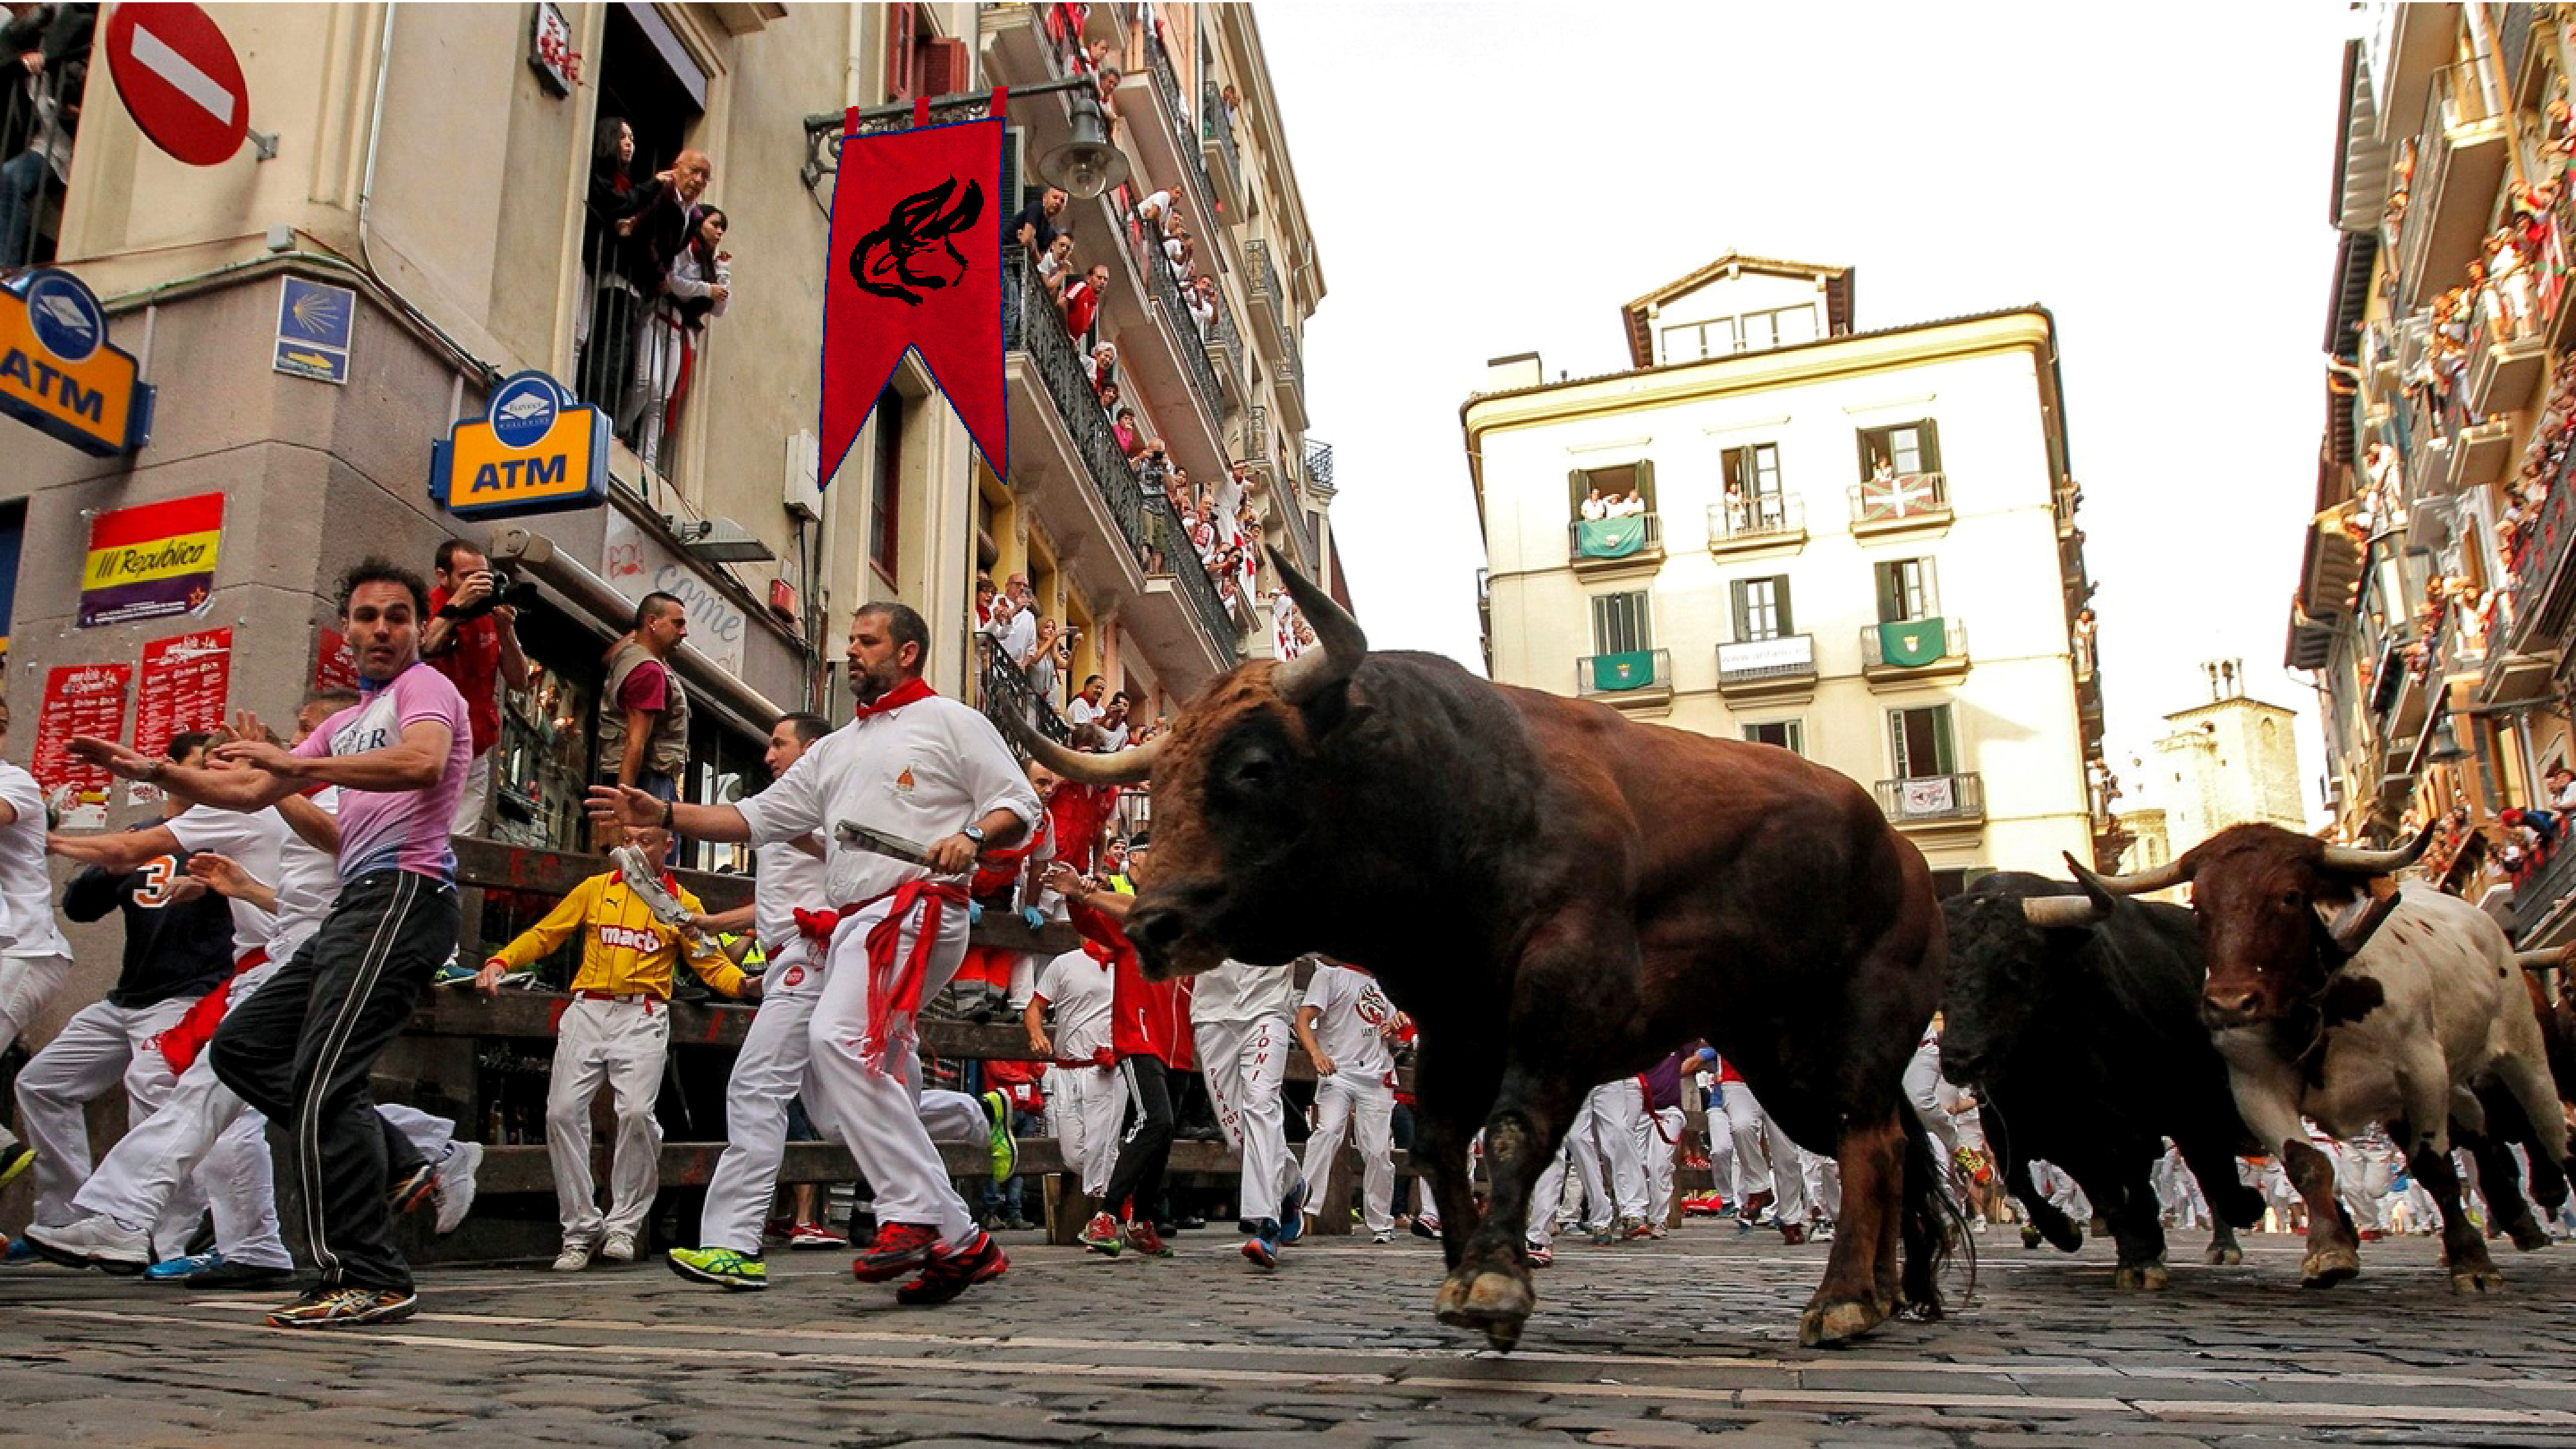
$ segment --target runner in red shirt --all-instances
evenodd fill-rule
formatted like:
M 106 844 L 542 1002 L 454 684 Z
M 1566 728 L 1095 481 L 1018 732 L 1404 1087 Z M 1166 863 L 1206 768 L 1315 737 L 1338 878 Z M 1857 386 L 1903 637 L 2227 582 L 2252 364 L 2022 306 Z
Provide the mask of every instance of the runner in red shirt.
M 1149 1208 L 1161 1193 L 1174 1133 L 1174 1115 L 1165 1078 L 1166 1067 L 1189 1060 L 1186 1000 L 1177 983 L 1149 981 L 1121 925 L 1135 898 L 1106 889 L 1060 865 L 1050 871 L 1049 884 L 1064 893 L 1072 922 L 1083 935 L 1111 952 L 1112 986 L 1111 1052 L 1135 1119 L 1119 1148 L 1102 1203 L 1080 1238 L 1088 1248 L 1115 1257 L 1123 1244 L 1149 1256 L 1167 1257 L 1172 1254 L 1152 1222 L 1150 1212 L 1138 1214 L 1139 1203 Z M 1140 840 L 1129 852 L 1129 874 L 1141 883 L 1147 869 L 1148 847 Z

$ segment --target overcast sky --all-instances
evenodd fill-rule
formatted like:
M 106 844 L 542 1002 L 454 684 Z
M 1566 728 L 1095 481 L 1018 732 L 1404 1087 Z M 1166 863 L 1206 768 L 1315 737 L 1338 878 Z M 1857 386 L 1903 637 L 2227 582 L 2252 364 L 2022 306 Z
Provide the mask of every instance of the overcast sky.
M 2336 237 L 2329 221 L 2342 41 L 2353 23 L 2341 6 L 2239 5 L 2220 13 L 2136 7 L 1478 5 L 1262 4 L 1258 21 L 1329 291 L 1306 334 L 1312 436 L 1336 446 L 1335 531 L 1372 643 L 1444 652 L 1481 670 L 1472 579 L 1484 560 L 1457 414 L 1490 357 L 1537 350 L 1552 378 L 1628 367 L 1617 307 L 1729 250 L 1856 266 L 1856 325 L 1865 330 L 2037 301 L 2055 312 L 2062 351 L 2069 443 L 2101 623 L 2109 753 L 2126 780 L 2171 711 L 2206 701 L 2201 659 L 2243 657 L 2255 696 L 2302 710 L 2303 795 L 2316 810 L 2315 696 L 2280 667 L 2325 410 L 2321 353 Z

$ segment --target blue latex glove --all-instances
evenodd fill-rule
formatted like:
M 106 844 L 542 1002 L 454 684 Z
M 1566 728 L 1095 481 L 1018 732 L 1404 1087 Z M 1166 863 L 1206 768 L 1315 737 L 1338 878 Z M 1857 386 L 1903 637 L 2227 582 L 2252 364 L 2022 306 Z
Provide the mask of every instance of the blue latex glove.
M 970 926 L 980 923 L 983 913 L 983 909 L 980 904 L 969 900 L 969 916 Z
M 1021 917 L 1033 934 L 1043 930 L 1046 920 L 1042 912 L 1033 905 L 1023 907 L 1020 913 Z

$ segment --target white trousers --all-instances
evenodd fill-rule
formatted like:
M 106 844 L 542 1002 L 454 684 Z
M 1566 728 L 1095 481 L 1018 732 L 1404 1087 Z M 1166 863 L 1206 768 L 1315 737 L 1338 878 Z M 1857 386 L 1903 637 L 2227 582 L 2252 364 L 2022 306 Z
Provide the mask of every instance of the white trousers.
M 1096 1203 L 1103 1197 L 1117 1155 L 1126 1100 L 1115 1067 L 1058 1065 L 1050 1066 L 1044 1078 L 1052 1129 L 1065 1162 L 1079 1173 L 1081 1191 Z
M 1298 1174 L 1285 1138 L 1282 1086 L 1293 1033 L 1287 1017 L 1272 1015 L 1250 1022 L 1192 1022 L 1200 1068 L 1226 1139 L 1242 1159 L 1237 1208 L 1240 1220 L 1256 1223 L 1274 1218 Z
M 72 961 L 67 957 L 56 955 L 9 955 L 0 955 L 0 1052 L 5 1052 L 35 1020 L 68 976 Z M 0 1147 L 16 1146 L 20 1140 L 0 1121 Z
M 925 1089 L 920 1092 L 917 1108 L 919 1120 L 934 1145 L 984 1147 L 990 1142 L 990 1121 L 982 1104 L 972 1095 L 948 1089 Z
M 1596 1086 L 1587 1097 L 1593 1125 L 1592 1138 L 1606 1168 L 1606 1186 L 1609 1194 L 1608 1218 L 1613 1223 L 1622 1218 L 1644 1218 L 1648 1206 L 1649 1188 L 1645 1165 L 1641 1155 L 1639 1134 L 1647 1129 L 1643 1096 L 1634 1078 L 1622 1078 Z
M 127 1094 L 129 1123 L 139 1126 L 168 1098 L 176 1078 L 151 1040 L 183 1018 L 195 999 L 182 997 L 139 1008 L 121 1007 L 103 999 L 81 1009 L 22 1069 L 16 1081 L 16 1097 L 28 1142 L 37 1155 L 31 1173 L 36 1196 L 34 1222 L 51 1226 L 67 1225 L 76 1215 L 70 1201 L 93 1169 L 85 1107 L 123 1083 Z
M 1393 1185 L 1391 1117 L 1393 1106 L 1392 1089 L 1377 1079 L 1364 1079 L 1354 1073 L 1338 1072 L 1318 1080 L 1315 1105 L 1316 1123 L 1306 1147 L 1303 1170 L 1310 1187 L 1310 1202 L 1319 1203 L 1327 1196 L 1332 1171 L 1346 1136 L 1354 1136 L 1362 1157 L 1363 1222 L 1370 1233 L 1391 1232 Z
M 1595 1137 L 1596 1121 L 1593 1098 L 1588 1092 L 1568 1127 L 1563 1140 L 1570 1171 L 1561 1190 L 1560 1209 L 1570 1206 L 1572 1211 L 1559 1211 L 1559 1222 L 1571 1220 L 1587 1228 L 1605 1227 L 1615 1215 Z
M 1570 1153 L 1566 1145 L 1561 1143 L 1558 1152 L 1534 1183 L 1531 1192 L 1525 1238 L 1529 1246 L 1536 1248 L 1552 1248 L 1555 1225 L 1554 1215 L 1567 1182 Z
M 1635 1146 L 1645 1178 L 1645 1220 L 1655 1225 L 1667 1222 L 1673 1203 L 1676 1160 L 1687 1122 L 1679 1106 L 1638 1113 Z
M 1734 1147 L 1735 1195 L 1740 1214 L 1745 1200 L 1758 1191 L 1774 1193 L 1774 1210 L 1783 1221 L 1803 1223 L 1811 1216 L 1798 1146 L 1772 1120 L 1742 1082 L 1727 1082 L 1722 1089 L 1722 1105 L 1730 1127 Z
M 473 756 L 469 765 L 465 785 L 452 820 L 451 834 L 474 836 L 481 833 L 490 799 L 494 771 L 493 750 L 486 750 Z
M 890 911 L 891 898 L 874 902 L 842 921 L 832 940 L 829 964 L 811 1027 L 810 1106 L 819 1125 L 841 1137 L 871 1187 L 878 1222 L 928 1226 L 947 1242 L 966 1243 L 974 1232 L 974 1215 L 954 1187 L 922 1115 L 921 1071 L 915 1030 L 904 1022 L 881 1044 L 867 1039 L 872 982 L 865 938 Z M 969 914 L 963 903 L 946 903 L 925 969 L 921 1000 L 933 1000 L 957 973 L 966 947 Z M 909 955 L 920 930 L 920 906 L 900 928 L 896 959 Z M 872 1067 L 868 1059 L 881 1045 L 881 1061 Z
M 757 1256 L 762 1251 L 762 1231 L 784 1156 L 790 1103 L 806 1087 L 811 1049 L 811 1024 L 820 994 L 820 972 L 809 963 L 810 948 L 801 934 L 771 957 L 763 977 L 764 992 L 729 1080 L 727 1100 L 727 1144 L 710 1178 L 701 1219 L 699 1245 Z
M 567 1005 L 559 1021 L 547 1106 L 548 1149 L 565 1243 L 596 1244 L 607 1234 L 640 1235 L 658 1184 L 658 1154 L 662 1138 L 655 1112 L 668 1045 L 669 1020 L 667 1004 L 649 999 L 610 1001 L 575 999 Z M 613 1091 L 617 1126 L 612 1153 L 611 1204 L 604 1216 L 597 1204 L 592 1165 L 591 1104 L 604 1083 Z

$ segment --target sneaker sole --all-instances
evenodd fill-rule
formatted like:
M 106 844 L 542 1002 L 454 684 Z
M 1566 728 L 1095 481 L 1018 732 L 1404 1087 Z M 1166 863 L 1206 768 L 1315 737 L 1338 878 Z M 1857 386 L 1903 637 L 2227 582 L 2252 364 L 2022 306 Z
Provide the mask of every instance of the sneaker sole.
M 299 1319 L 273 1314 L 265 1318 L 269 1326 L 292 1329 L 329 1329 L 405 1321 L 416 1314 L 418 1306 L 416 1297 L 401 1303 L 372 1309 L 363 1313 L 324 1319 Z
M 53 1265 L 78 1270 L 96 1269 L 114 1276 L 138 1277 L 148 1270 L 150 1263 L 81 1254 L 55 1248 L 41 1241 L 31 1232 L 21 1235 L 21 1240 L 27 1243 L 41 1259 Z
M 768 1285 L 765 1278 L 752 1279 L 714 1273 L 666 1256 L 664 1261 L 675 1275 L 687 1281 L 716 1286 L 733 1291 L 764 1291 Z
M 1241 1251 L 1243 1257 L 1254 1267 L 1268 1271 L 1275 1270 L 1277 1265 L 1276 1252 L 1266 1247 L 1257 1240 L 1249 1240 L 1243 1244 Z

